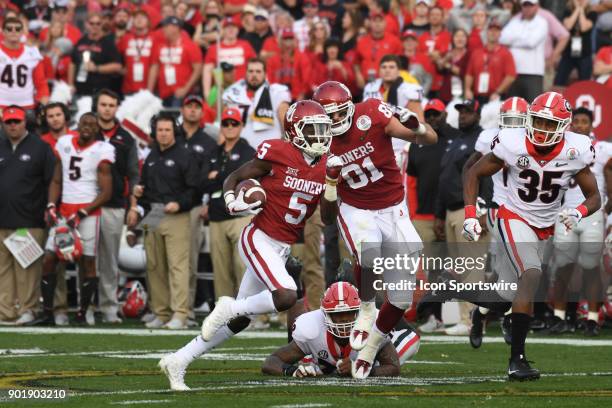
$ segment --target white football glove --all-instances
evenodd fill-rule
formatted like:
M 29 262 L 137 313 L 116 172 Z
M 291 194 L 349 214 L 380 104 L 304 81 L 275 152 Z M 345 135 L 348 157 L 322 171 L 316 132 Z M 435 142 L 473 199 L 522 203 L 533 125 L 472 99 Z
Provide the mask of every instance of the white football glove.
M 311 364 L 299 364 L 296 370 L 294 371 L 293 376 L 298 378 L 307 377 L 314 377 L 323 375 L 323 374 L 318 365 L 310 363 Z
M 412 130 L 418 135 L 424 135 L 426 132 L 426 128 L 424 124 L 420 123 L 417 114 L 406 108 L 400 107 L 396 107 L 395 112 L 400 122 L 405 125 Z
M 576 227 L 578 223 L 582 218 L 582 215 L 579 210 L 575 209 L 565 209 L 559 213 L 559 221 L 566 226 L 566 231 L 569 231 Z
M 467 241 L 478 241 L 479 238 L 482 232 L 482 228 L 477 218 L 468 218 L 464 220 L 462 234 Z
M 230 199 L 226 204 L 227 209 L 230 215 L 236 215 L 238 216 L 250 214 L 258 214 L 263 208 L 256 208 L 261 205 L 261 201 L 257 201 L 251 204 L 247 204 L 244 200 L 244 190 L 241 190 L 236 198 L 232 200 Z

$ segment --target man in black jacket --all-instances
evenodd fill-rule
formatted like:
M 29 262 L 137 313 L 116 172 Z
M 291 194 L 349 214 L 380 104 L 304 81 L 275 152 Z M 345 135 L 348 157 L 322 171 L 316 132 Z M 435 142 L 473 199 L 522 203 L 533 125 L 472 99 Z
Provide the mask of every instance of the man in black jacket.
M 225 140 L 223 144 L 219 146 L 211 157 L 211 165 L 206 184 L 206 192 L 211 196 L 208 208 L 208 216 L 210 223 L 210 246 L 214 275 L 214 285 L 216 297 L 225 296 L 236 297 L 245 267 L 239 255 L 237 246 L 242 230 L 250 221 L 253 216 L 232 216 L 228 214 L 222 192 L 223 182 L 229 174 L 254 157 L 255 151 L 245 139 L 239 138 L 243 127 L 242 118 L 239 110 L 235 108 L 227 108 L 222 112 L 221 131 L 221 137 Z
M 30 235 L 41 247 L 45 234 L 44 214 L 47 201 L 47 190 L 53 175 L 55 164 L 55 157 L 49 145 L 41 140 L 37 135 L 26 132 L 25 110 L 14 105 L 4 109 L 3 116 L 3 128 L 5 137 L 0 139 L 0 243 L 11 236 L 19 238 Z M 27 324 L 35 319 L 34 315 L 39 306 L 41 269 L 42 263 L 40 257 L 24 269 L 4 244 L 0 244 L 0 323 Z M 20 308 L 15 308 L 17 300 Z
M 147 212 L 161 207 L 162 211 L 160 224 L 154 223 L 145 231 L 145 247 L 147 262 L 147 276 L 151 300 L 151 308 L 156 318 L 146 324 L 147 328 L 156 328 L 181 329 L 185 328 L 189 310 L 189 259 L 191 232 L 189 225 L 189 212 L 193 207 L 200 180 L 199 169 L 190 151 L 176 141 L 176 135 L 179 129 L 172 115 L 162 113 L 154 121 L 152 126 L 155 143 L 144 163 L 139 184 L 135 186 L 127 221 L 129 227 L 134 227 Z
M 482 236 L 478 244 L 468 244 L 462 234 L 464 215 L 463 187 L 462 170 L 465 163 L 474 151 L 475 143 L 482 129 L 479 124 L 480 116 L 480 110 L 479 103 L 474 100 L 466 100 L 454 106 L 459 113 L 459 123 L 460 137 L 455 139 L 448 147 L 446 152 L 442 158 L 438 190 L 438 195 L 436 200 L 434 228 L 437 236 L 445 236 L 451 256 L 456 258 L 460 256 L 475 258 L 485 255 L 486 249 L 487 237 Z M 469 313 L 470 307 L 465 303 L 460 303 L 460 320 L 458 324 L 445 330 L 448 335 L 467 335 L 469 331 Z M 481 197 L 490 197 L 492 190 L 492 184 L 490 178 L 480 187 Z M 478 278 L 477 273 L 471 276 L 470 281 Z
M 97 93 L 94 100 L 100 129 L 100 140 L 104 140 L 115 147 L 115 161 L 112 166 L 112 174 L 113 182 L 112 197 L 102 208 L 102 214 L 100 222 L 100 233 L 98 267 L 100 281 L 99 288 L 99 306 L 103 314 L 103 321 L 107 323 L 120 323 L 121 319 L 117 315 L 119 304 L 117 300 L 117 291 L 119 270 L 118 265 L 118 256 L 127 202 L 127 192 L 131 190 L 138 180 L 139 175 L 137 146 L 133 138 L 119 123 L 115 116 L 119 105 L 119 96 L 111 90 L 103 89 Z
M 210 161 L 210 156 L 217 147 L 215 140 L 205 132 L 201 125 L 203 114 L 203 102 L 202 98 L 196 95 L 189 95 L 184 100 L 181 109 L 182 123 L 181 134 L 177 141 L 191 151 L 196 161 L 202 177 L 202 182 L 207 178 Z M 190 257 L 189 311 L 189 323 L 196 325 L 194 311 L 193 311 L 197 286 L 198 261 L 201 247 L 204 239 L 204 232 L 202 228 L 202 220 L 201 216 L 202 204 L 205 201 L 204 196 L 204 191 L 200 188 L 197 193 L 196 202 L 190 213 L 191 242 Z

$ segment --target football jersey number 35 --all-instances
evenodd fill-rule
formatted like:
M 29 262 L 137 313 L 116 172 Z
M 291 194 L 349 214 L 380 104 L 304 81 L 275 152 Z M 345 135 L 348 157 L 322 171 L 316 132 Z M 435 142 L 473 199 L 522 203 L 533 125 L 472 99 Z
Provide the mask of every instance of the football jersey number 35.
M 544 171 L 542 175 L 542 181 L 540 185 L 540 176 L 536 171 L 529 169 L 525 169 L 519 173 L 518 177 L 527 181 L 523 184 L 526 189 L 518 189 L 518 195 L 523 202 L 534 202 L 538 197 L 541 202 L 549 204 L 555 201 L 560 193 L 561 185 L 552 183 L 554 180 L 562 177 L 563 173 L 562 171 Z

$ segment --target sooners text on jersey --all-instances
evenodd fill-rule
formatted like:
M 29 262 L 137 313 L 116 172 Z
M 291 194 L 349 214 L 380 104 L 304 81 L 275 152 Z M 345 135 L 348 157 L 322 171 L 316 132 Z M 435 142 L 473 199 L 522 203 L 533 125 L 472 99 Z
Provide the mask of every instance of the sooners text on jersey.
M 342 178 L 338 184 L 338 194 L 341 201 L 360 209 L 375 210 L 384 209 L 399 203 L 404 199 L 404 191 L 401 174 L 395 159 L 391 137 L 387 136 L 384 129 L 394 115 L 391 109 L 386 103 L 376 99 L 370 99 L 364 102 L 356 104 L 352 124 L 348 131 L 343 135 L 334 137 L 332 143 L 330 151 L 333 155 L 339 156 L 343 161 Z
M 66 217 L 78 210 L 85 207 L 95 200 L 98 193 L 97 171 L 100 164 L 105 162 L 114 163 L 115 159 L 114 147 L 108 143 L 101 141 L 94 141 L 84 148 L 78 145 L 78 135 L 66 135 L 59 138 L 56 144 L 55 149 L 62 166 L 62 195 L 60 212 Z
M 545 156 L 538 154 L 534 146 L 527 140 L 525 128 L 502 129 L 492 143 L 492 153 L 505 162 L 508 168 L 507 186 L 508 190 L 507 198 L 504 205 L 507 209 L 523 218 L 531 226 L 539 228 L 547 228 L 553 225 L 561 208 L 561 201 L 569 186 L 570 181 L 574 175 L 592 163 L 595 156 L 595 151 L 589 137 L 566 131 L 564 138 Z
M 257 159 L 269 162 L 272 166 L 272 171 L 261 179 L 261 184 L 266 192 L 267 201 L 263 209 L 253 220 L 254 225 L 271 237 L 279 241 L 291 244 L 296 241 L 304 227 L 305 221 L 315 211 L 324 189 L 326 157 L 322 157 L 312 166 L 307 163 L 303 153 L 286 141 L 278 139 L 262 141 L 257 150 Z

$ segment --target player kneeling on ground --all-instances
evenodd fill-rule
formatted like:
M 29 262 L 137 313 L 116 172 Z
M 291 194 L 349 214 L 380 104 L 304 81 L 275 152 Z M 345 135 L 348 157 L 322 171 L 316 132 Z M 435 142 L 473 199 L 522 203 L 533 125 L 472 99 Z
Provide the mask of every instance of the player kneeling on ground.
M 267 358 L 261 370 L 266 374 L 299 377 L 317 376 L 336 373 L 341 376 L 351 376 L 351 362 L 357 358 L 357 352 L 352 349 L 349 343 L 350 333 L 354 326 L 361 303 L 357 289 L 348 282 L 336 282 L 327 289 L 322 300 L 320 309 L 304 313 L 296 319 L 293 329 L 293 339 L 289 344 L 278 349 Z M 415 355 L 419 349 L 420 339 L 417 333 L 409 329 L 391 332 L 379 346 L 370 376 L 399 376 L 400 367 Z

